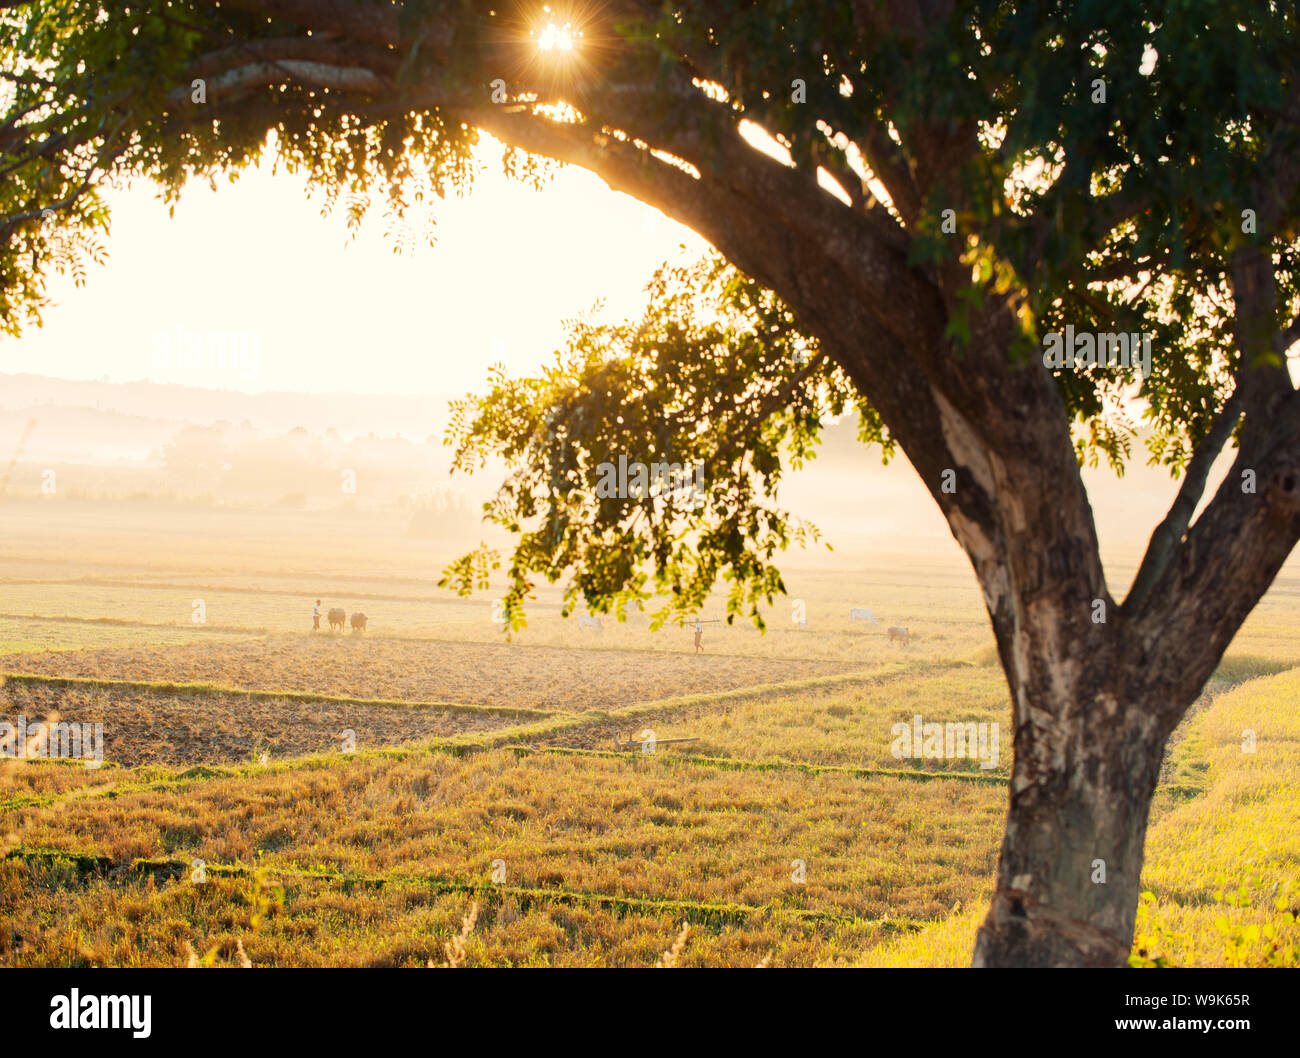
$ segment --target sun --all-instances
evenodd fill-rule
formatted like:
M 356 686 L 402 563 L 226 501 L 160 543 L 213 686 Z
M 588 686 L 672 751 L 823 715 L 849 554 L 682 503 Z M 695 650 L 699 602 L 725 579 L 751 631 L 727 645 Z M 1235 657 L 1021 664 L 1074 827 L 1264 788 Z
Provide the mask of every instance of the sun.
M 540 50 L 550 52 L 568 52 L 574 49 L 577 37 L 581 35 L 574 32 L 569 23 L 559 26 L 553 23 L 548 23 L 538 37 L 538 46 Z

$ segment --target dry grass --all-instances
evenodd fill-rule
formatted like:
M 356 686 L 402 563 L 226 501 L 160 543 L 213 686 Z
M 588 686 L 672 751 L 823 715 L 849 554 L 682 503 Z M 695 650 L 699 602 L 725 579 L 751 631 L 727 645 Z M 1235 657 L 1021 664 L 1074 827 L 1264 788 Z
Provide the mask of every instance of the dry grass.
M 444 950 L 446 957 L 445 968 L 455 968 L 463 965 L 466 957 L 466 943 L 474 929 L 477 920 L 479 909 L 478 902 L 474 902 L 463 919 L 460 933 L 444 944 Z
M 1300 965 L 1300 792 L 1300 668 L 1279 675 L 1254 679 L 1219 697 L 1212 707 L 1194 720 L 1176 752 L 1180 769 L 1203 773 L 1206 793 L 1166 814 L 1149 833 L 1142 885 L 1151 892 L 1139 920 L 1139 948 L 1174 965 Z M 1247 751 L 1246 732 L 1253 733 L 1253 751 Z
M 0 861 L 0 915 L 7 925 L 0 933 L 0 964 L 8 966 L 186 966 L 190 950 L 217 953 L 213 963 L 228 966 L 239 938 L 255 966 L 424 966 L 446 962 L 445 943 L 462 932 L 467 899 L 460 893 L 440 893 L 421 883 L 351 888 L 320 880 L 285 880 L 283 905 L 253 929 L 250 884 L 245 878 L 217 878 L 203 887 L 182 879 L 77 877 L 60 865 Z M 485 893 L 473 931 L 465 940 L 465 966 L 652 966 L 680 933 L 681 913 L 673 908 L 642 907 L 632 914 L 621 908 L 540 898 L 525 902 Z M 875 926 L 754 916 L 694 931 L 679 966 L 755 965 L 761 958 L 778 967 L 836 963 L 879 942 L 884 934 Z
M 1009 704 L 1005 680 L 1000 671 L 962 666 L 918 672 L 905 670 L 889 678 L 824 686 L 816 691 L 780 692 L 721 708 L 701 709 L 660 717 L 650 725 L 659 739 L 690 735 L 701 739 L 689 749 L 694 754 L 759 761 L 795 761 L 815 765 L 883 768 L 922 771 L 960 771 L 1007 777 L 1012 757 L 1007 721 Z M 967 721 L 1001 725 L 997 768 L 981 770 L 979 760 L 894 758 L 892 726 L 900 721 L 909 724 L 918 713 L 928 722 Z
M 683 922 L 681 929 L 672 946 L 662 954 L 656 964 L 656 968 L 672 968 L 677 966 L 687 940 L 690 928 L 689 922 Z
M 721 905 L 772 906 L 879 918 L 927 919 L 981 893 L 993 868 L 1006 795 L 998 786 L 721 770 L 657 760 L 528 756 L 494 750 L 461 760 L 440 754 L 395 761 L 383 758 L 329 759 L 311 768 L 280 772 L 254 769 L 169 790 L 126 791 L 107 810 L 99 802 L 75 799 L 0 815 L 0 827 L 13 827 L 25 848 L 47 848 L 100 856 L 118 864 L 160 855 L 228 864 L 255 864 L 365 876 L 427 876 L 478 884 L 491 879 L 494 860 L 504 860 L 510 885 Z M 805 881 L 793 880 L 794 860 L 805 861 Z

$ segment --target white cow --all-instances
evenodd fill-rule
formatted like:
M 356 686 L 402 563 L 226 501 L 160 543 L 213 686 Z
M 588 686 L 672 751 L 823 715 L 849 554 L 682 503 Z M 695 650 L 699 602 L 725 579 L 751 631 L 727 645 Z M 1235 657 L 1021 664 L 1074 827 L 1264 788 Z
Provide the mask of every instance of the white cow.
M 878 624 L 878 621 L 874 618 L 869 609 L 863 608 L 851 608 L 850 613 L 850 623 L 856 619 L 861 619 L 872 624 Z
M 580 628 L 591 627 L 597 631 L 601 631 L 603 627 L 599 616 L 595 616 L 579 615 Z

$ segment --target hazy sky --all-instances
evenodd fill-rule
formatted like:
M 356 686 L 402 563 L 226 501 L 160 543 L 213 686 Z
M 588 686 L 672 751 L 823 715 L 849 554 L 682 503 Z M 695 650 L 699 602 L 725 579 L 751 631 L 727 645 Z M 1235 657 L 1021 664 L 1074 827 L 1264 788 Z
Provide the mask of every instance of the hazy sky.
M 247 391 L 458 392 L 482 388 L 490 364 L 503 361 L 512 373 L 532 372 L 561 341 L 561 321 L 605 298 L 607 315 L 637 313 L 644 285 L 659 262 L 681 256 L 680 243 L 697 255 L 706 245 L 690 231 L 575 167 L 562 170 L 542 192 L 534 192 L 499 173 L 499 149 L 483 149 L 484 171 L 471 196 L 436 204 L 438 243 L 396 256 L 381 208 L 368 217 L 355 241 L 350 241 L 342 211 L 321 217 L 322 198 L 307 199 L 302 179 L 263 167 L 213 191 L 203 182 L 188 187 L 172 218 L 146 182 L 112 195 L 113 225 L 105 267 L 91 267 L 83 289 L 56 277 L 44 328 L 0 343 L 0 371 L 37 373 L 67 378 L 170 382 Z

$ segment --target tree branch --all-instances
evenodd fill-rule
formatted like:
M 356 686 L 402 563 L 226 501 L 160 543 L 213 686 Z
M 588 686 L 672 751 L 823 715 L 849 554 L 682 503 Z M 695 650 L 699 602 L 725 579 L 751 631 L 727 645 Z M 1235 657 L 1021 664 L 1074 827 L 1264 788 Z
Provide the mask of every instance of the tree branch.
M 1154 587 L 1164 574 L 1186 532 L 1204 491 L 1210 469 L 1235 428 L 1242 414 L 1241 392 L 1237 391 L 1225 403 L 1188 463 L 1180 489 L 1166 516 L 1153 533 L 1138 571 L 1122 608 L 1127 614 L 1136 615 L 1143 611 Z

